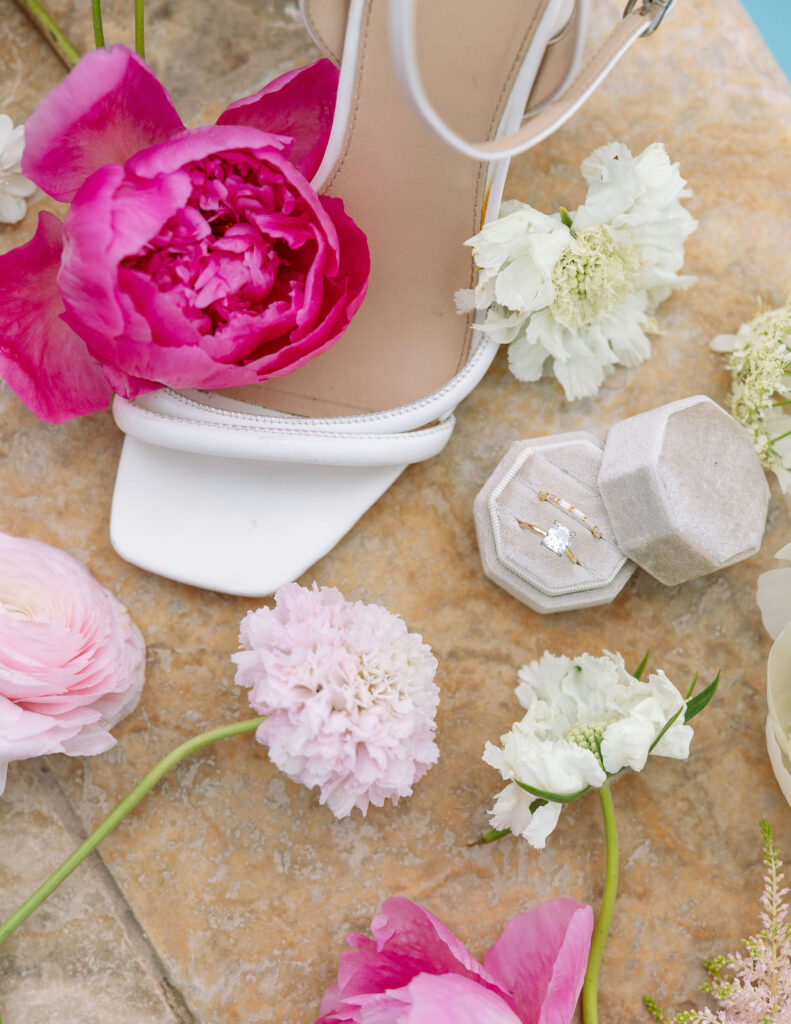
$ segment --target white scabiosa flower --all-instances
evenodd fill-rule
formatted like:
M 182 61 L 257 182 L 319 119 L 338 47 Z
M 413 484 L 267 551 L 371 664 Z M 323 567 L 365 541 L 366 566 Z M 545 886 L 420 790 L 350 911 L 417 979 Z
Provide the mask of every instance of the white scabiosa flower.
M 623 769 L 642 770 L 650 753 L 673 758 L 687 758 L 693 731 L 685 722 L 685 699 L 660 669 L 643 682 L 628 672 L 621 656 L 607 652 L 601 658 L 585 654 L 573 659 L 548 654 L 520 669 L 516 696 L 527 712 L 501 739 L 501 747 L 488 743 L 482 759 L 499 771 L 508 784 L 498 797 L 489 817 L 494 828 L 523 836 L 535 847 L 542 848 L 558 821 L 563 805 L 590 788 L 598 788 Z
M 784 492 L 791 493 L 791 418 L 787 411 L 791 404 L 791 298 L 785 306 L 761 313 L 740 327 L 735 335 L 720 335 L 710 344 L 714 350 L 727 354 L 727 366 L 733 378 L 729 407 L 734 417 L 749 433 L 759 459 L 765 468 L 774 472 Z
M 597 149 L 581 166 L 589 187 L 585 203 L 572 215 L 564 210 L 549 217 L 518 201 L 504 202 L 500 218 L 488 224 L 467 243 L 473 250 L 480 275 L 475 289 L 456 293 L 459 312 L 478 311 L 477 330 L 509 348 L 509 368 L 519 380 L 534 381 L 551 372 L 560 381 L 569 400 L 594 395 L 615 365 L 636 366 L 651 355 L 648 334 L 657 332 L 653 311 L 674 289 L 688 286 L 694 279 L 678 275 L 683 263 L 683 243 L 697 224 L 679 200 L 691 194 L 661 144 L 651 145 L 635 159 L 624 145 L 616 143 Z
M 21 161 L 24 144 L 24 125 L 15 126 L 8 115 L 0 114 L 0 223 L 15 224 L 21 221 L 25 215 L 27 207 L 27 199 L 36 191 L 36 186 L 21 173 Z

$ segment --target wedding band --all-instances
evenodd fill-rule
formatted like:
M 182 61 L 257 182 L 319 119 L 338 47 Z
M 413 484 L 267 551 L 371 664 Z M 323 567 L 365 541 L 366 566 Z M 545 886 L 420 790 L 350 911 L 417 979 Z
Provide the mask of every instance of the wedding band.
M 578 519 L 590 531 L 594 538 L 598 539 L 602 539 L 602 532 L 598 526 L 589 524 L 587 515 L 575 506 L 564 500 L 546 491 L 540 491 L 538 495 L 539 500 L 554 503 L 557 507 Z
M 542 537 L 542 545 L 557 555 L 565 555 L 576 565 L 580 564 L 577 557 L 568 546 L 568 543 L 576 534 L 556 520 L 548 531 L 530 523 L 517 520 L 521 528 L 529 530 Z

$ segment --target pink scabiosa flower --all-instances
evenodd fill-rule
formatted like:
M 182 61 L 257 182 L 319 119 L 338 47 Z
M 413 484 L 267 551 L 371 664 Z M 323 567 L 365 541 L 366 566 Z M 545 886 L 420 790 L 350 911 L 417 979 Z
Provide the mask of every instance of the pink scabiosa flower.
M 341 954 L 337 984 L 328 989 L 321 1003 L 319 1024 L 437 1024 L 440 1020 L 457 1024 L 570 1024 L 584 979 L 594 918 L 590 907 L 567 898 L 552 899 L 510 920 L 481 965 L 436 916 L 406 898 L 390 898 L 372 922 L 373 940 L 355 932 L 346 937 L 353 951 Z
M 114 391 L 128 399 L 162 386 L 216 388 L 246 385 L 287 374 L 328 348 L 340 337 L 366 295 L 370 259 L 364 234 L 345 213 L 340 199 L 318 195 L 308 182 L 319 166 L 330 132 L 339 71 L 327 59 L 282 76 L 254 95 L 230 105 L 215 125 L 186 130 L 166 91 L 140 57 L 121 45 L 85 54 L 63 82 L 50 92 L 27 122 L 23 172 L 48 194 L 71 205 L 64 222 L 43 211 L 34 239 L 0 258 L 0 376 L 39 417 L 54 423 L 106 407 Z
M 96 581 L 82 564 L 61 550 L 36 541 L 0 534 L 0 793 L 4 789 L 8 762 L 47 754 L 90 755 L 104 752 L 116 743 L 109 730 L 136 707 L 144 681 L 145 647 L 141 634 L 117 599 Z
M 439 758 L 434 736 L 439 691 L 433 680 L 438 663 L 419 634 L 409 633 L 403 620 L 378 605 L 347 601 L 335 587 L 304 588 L 292 582 L 275 593 L 275 607 L 250 612 L 242 621 L 240 639 L 244 650 L 232 656 L 238 667 L 235 682 L 250 689 L 249 702 L 258 714 L 269 716 L 257 729 L 257 740 L 268 746 L 270 759 L 289 777 L 309 787 L 319 786 L 321 799 L 337 817 L 347 816 L 355 805 L 365 814 L 370 803 L 381 807 L 385 800 L 411 795 L 412 787 Z

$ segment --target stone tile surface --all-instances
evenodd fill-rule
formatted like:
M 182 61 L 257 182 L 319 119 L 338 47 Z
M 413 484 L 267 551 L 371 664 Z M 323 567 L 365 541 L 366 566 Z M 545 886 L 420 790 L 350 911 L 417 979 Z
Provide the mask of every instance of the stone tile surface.
M 181 1024 L 190 1018 L 178 1014 L 167 1004 L 160 979 L 151 976 L 150 966 L 140 959 L 128 933 L 127 911 L 109 894 L 101 865 L 93 859 L 63 884 L 17 936 L 0 950 L 0 1009 L 5 1024 L 99 1024 L 123 1019 L 124 1024 Z M 63 861 L 76 845 L 74 833 L 67 828 L 58 812 L 57 785 L 44 761 L 12 766 L 7 789 L 0 803 L 0 911 L 4 919 L 42 882 L 42 868 Z
M 493 941 L 506 919 L 546 896 L 566 894 L 598 904 L 603 878 L 603 841 L 595 797 L 571 805 L 543 853 L 515 840 L 470 850 L 465 844 L 486 829 L 485 811 L 500 781 L 479 759 L 484 742 L 505 732 L 516 713 L 515 668 L 545 650 L 571 653 L 617 648 L 635 665 L 646 648 L 682 687 L 696 669 L 706 679 L 723 669 L 722 695 L 699 723 L 689 762 L 654 762 L 649 772 L 622 780 L 615 791 L 623 850 L 621 890 L 602 980 L 602 1019 L 617 1024 L 641 1020 L 644 992 L 682 1009 L 704 979 L 700 958 L 733 948 L 756 924 L 761 881 L 759 815 L 772 818 L 780 845 L 791 858 L 791 814 L 772 778 L 763 740 L 765 662 L 769 646 L 754 603 L 755 579 L 791 535 L 787 505 L 774 486 L 767 537 L 761 554 L 722 573 L 670 589 L 637 572 L 612 607 L 541 618 L 499 590 L 482 575 L 472 521 L 473 497 L 513 439 L 581 429 L 603 432 L 614 420 L 700 391 L 724 402 L 729 380 L 707 342 L 751 316 L 758 304 L 779 305 L 791 284 L 791 210 L 788 191 L 791 91 L 736 0 L 678 5 L 661 33 L 637 47 L 583 112 L 540 148 L 513 163 L 507 192 L 545 209 L 576 206 L 584 192 L 578 162 L 600 143 L 622 138 L 634 151 L 663 140 L 695 190 L 691 206 L 701 225 L 688 246 L 688 267 L 699 283 L 663 306 L 653 359 L 634 371 L 617 370 L 596 398 L 570 406 L 552 381 L 524 387 L 510 378 L 502 356 L 461 409 L 456 434 L 440 458 L 409 469 L 341 544 L 306 576 L 397 611 L 432 644 L 440 660 L 439 762 L 406 803 L 337 823 L 310 793 L 282 778 L 249 738 L 227 741 L 182 764 L 103 846 L 103 856 L 135 919 L 195 1020 L 204 1024 L 311 1024 L 348 929 L 364 929 L 384 898 L 400 893 L 422 902 L 446 920 L 478 955 Z M 149 643 L 148 682 L 139 710 L 118 729 L 118 747 L 86 761 L 51 758 L 51 765 L 84 825 L 91 828 L 161 755 L 196 731 L 248 715 L 243 694 L 235 689 L 229 655 L 236 647 L 238 623 L 251 602 L 196 590 L 151 576 L 117 559 L 107 537 L 114 469 L 121 441 L 108 413 L 56 427 L 41 425 L 7 390 L 0 390 L 0 528 L 60 545 L 81 558 L 129 607 Z M 295 4 L 230 0 L 223 4 L 154 0 L 148 10 L 151 59 L 192 124 L 215 114 L 225 101 L 254 88 L 264 76 L 316 55 L 298 26 Z M 48 913 L 75 935 L 67 987 L 84 1009 L 57 1021 L 138 1021 L 125 1004 L 108 1017 L 102 995 L 124 956 L 102 958 L 112 926 L 98 895 L 69 911 L 66 895 L 8 942 L 0 999 L 9 1024 L 32 1020 L 16 1008 L 25 984 L 35 1000 L 37 972 L 60 970 L 49 958 Z M 0 0 L 0 23 L 12 41 L 0 73 L 0 109 L 24 118 L 62 72 L 9 0 Z M 43 877 L 62 850 L 11 845 L 3 823 L 4 908 L 13 904 L 23 884 Z M 33 775 L 15 772 L 2 808 L 3 822 L 41 837 Z M 88 45 L 85 5 L 61 0 L 51 3 L 81 45 Z M 108 3 L 108 38 L 128 38 L 128 4 Z M 30 237 L 33 211 L 23 225 L 0 233 L 6 249 Z M 596 26 L 620 16 L 616 0 L 598 0 Z M 135 998 L 156 1000 L 143 981 Z

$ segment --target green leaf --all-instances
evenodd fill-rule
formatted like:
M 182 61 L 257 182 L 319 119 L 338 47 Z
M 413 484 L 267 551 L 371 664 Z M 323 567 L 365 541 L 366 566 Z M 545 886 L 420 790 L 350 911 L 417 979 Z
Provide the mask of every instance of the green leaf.
M 548 801 L 543 798 L 536 798 L 529 806 L 529 810 L 531 814 L 534 814 L 536 810 L 542 806 L 547 805 Z
M 494 828 L 477 839 L 467 844 L 470 847 L 492 843 L 512 833 L 508 828 L 500 830 Z
M 688 691 L 685 698 L 686 701 L 689 701 L 692 696 L 697 683 L 698 677 L 698 673 L 696 672 L 693 678 L 692 682 Z
M 559 210 L 561 221 L 564 225 L 571 229 L 572 226 L 572 219 L 567 208 L 561 206 Z
M 684 709 L 684 705 L 682 705 L 672 717 L 667 721 L 650 746 L 648 752 L 651 753 L 658 744 L 664 735 L 677 719 Z
M 718 672 L 714 680 L 703 690 L 686 703 L 685 722 L 689 722 L 692 718 L 703 710 L 713 697 L 718 687 L 722 673 Z
M 518 780 L 514 780 L 518 786 L 527 792 L 548 802 L 565 803 L 569 803 L 577 799 L 586 793 L 591 788 L 587 786 L 575 793 L 569 794 L 557 794 L 542 790 L 531 786 Z M 531 804 L 531 812 L 534 806 Z
M 636 679 L 640 680 L 645 669 L 648 663 L 650 655 L 650 650 L 645 652 L 645 654 L 637 670 L 632 674 Z

